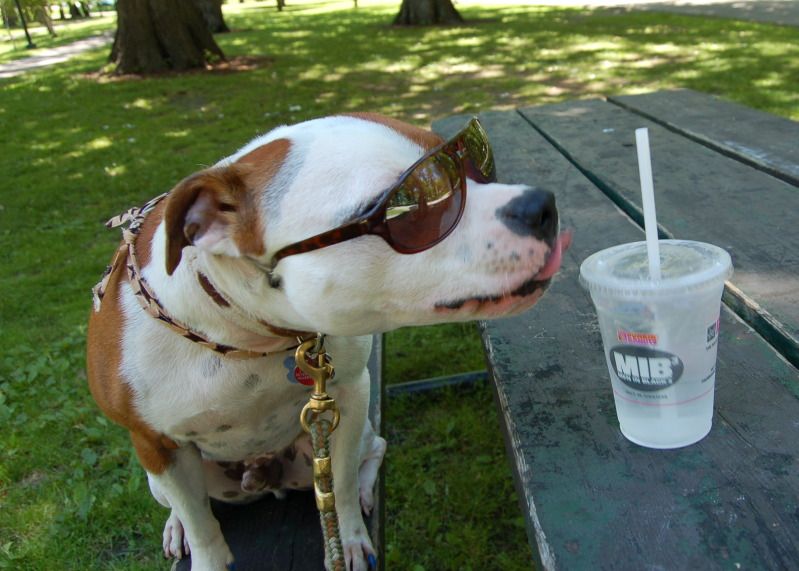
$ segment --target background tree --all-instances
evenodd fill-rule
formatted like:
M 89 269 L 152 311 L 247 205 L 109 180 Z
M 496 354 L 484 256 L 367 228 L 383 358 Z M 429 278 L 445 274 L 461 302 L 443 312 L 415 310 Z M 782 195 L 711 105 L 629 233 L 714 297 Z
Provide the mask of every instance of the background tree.
M 432 25 L 455 24 L 462 23 L 463 19 L 450 0 L 403 0 L 399 12 L 395 18 L 394 25 Z
M 46 0 L 42 0 L 41 4 L 35 9 L 35 19 L 46 27 L 51 37 L 56 37 L 57 35 L 55 31 L 50 13 L 49 5 L 47 4 Z
M 71 19 L 78 19 L 89 18 L 91 14 L 90 13 L 88 2 L 82 2 L 72 1 L 68 2 L 68 6 Z
M 27 22 L 37 21 L 46 27 L 51 36 L 56 37 L 56 33 L 49 12 L 50 9 L 48 0 L 17 0 Z M 17 10 L 17 2 L 14 0 L 0 0 L 0 11 L 2 14 L 2 25 L 10 27 L 17 27 L 21 24 Z
M 115 72 L 119 74 L 138 73 L 154 73 L 166 71 L 178 71 L 205 67 L 213 56 L 224 59 L 224 54 L 213 38 L 196 3 L 183 0 L 117 0 L 117 30 L 110 58 L 116 65 Z
M 222 0 L 193 0 L 199 8 L 208 27 L 211 33 L 225 33 L 230 31 L 224 20 L 222 10 Z

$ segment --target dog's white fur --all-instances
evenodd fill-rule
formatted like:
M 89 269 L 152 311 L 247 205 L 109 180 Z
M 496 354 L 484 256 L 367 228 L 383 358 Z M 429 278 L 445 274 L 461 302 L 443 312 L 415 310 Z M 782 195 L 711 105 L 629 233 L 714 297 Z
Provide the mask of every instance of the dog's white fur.
M 327 349 L 335 361 L 336 377 L 329 390 L 342 409 L 341 424 L 332 439 L 333 470 L 341 533 L 349 569 L 366 570 L 366 557 L 374 552 L 361 515 L 362 504 L 367 510 L 385 443 L 373 434 L 367 416 L 370 380 L 366 367 L 373 333 L 404 326 L 492 317 L 517 312 L 534 304 L 543 289 L 522 297 L 509 295 L 543 268 L 552 247 L 534 237 L 512 232 L 495 212 L 529 188 L 522 185 L 482 184 L 469 180 L 465 214 L 454 232 L 439 245 L 416 255 L 400 255 L 378 236 L 367 236 L 281 260 L 270 277 L 263 269 L 279 248 L 335 227 L 357 215 L 431 146 L 430 139 L 382 118 L 340 116 L 275 129 L 212 167 L 225 170 L 276 141 L 290 142 L 280 164 L 254 166 L 270 169 L 264 186 L 247 189 L 256 199 L 263 251 L 256 255 L 244 251 L 224 220 L 215 220 L 186 248 L 173 274 L 167 273 L 167 223 L 161 222 L 150 239 L 152 255 L 142 273 L 169 313 L 219 343 L 249 347 L 262 338 L 252 332 L 258 318 L 280 327 L 328 334 Z M 115 372 L 132 396 L 130 410 L 108 405 L 97 380 L 91 387 L 102 407 L 137 438 L 144 425 L 147 442 L 156 442 L 149 430 L 180 445 L 167 453 L 155 444 L 138 447 L 155 498 L 172 508 L 164 533 L 165 553 L 179 556 L 184 544 L 190 545 L 194 570 L 220 571 L 233 559 L 207 501 L 209 484 L 214 477 L 202 467 L 212 461 L 239 461 L 289 447 L 299 435 L 298 415 L 308 396 L 308 387 L 286 382 L 285 353 L 261 359 L 229 360 L 181 337 L 142 311 L 124 277 L 119 279 L 118 300 L 103 303 L 119 303 L 119 370 Z M 235 312 L 211 302 L 197 280 L 198 270 L 207 275 L 216 288 L 245 312 Z M 99 343 L 90 329 L 90 381 L 108 364 L 91 350 Z M 141 451 L 158 448 L 158 462 Z

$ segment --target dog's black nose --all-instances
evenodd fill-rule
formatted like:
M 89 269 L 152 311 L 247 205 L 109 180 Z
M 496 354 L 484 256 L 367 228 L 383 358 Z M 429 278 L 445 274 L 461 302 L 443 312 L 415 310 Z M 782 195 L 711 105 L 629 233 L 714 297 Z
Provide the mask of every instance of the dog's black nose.
M 537 189 L 531 189 L 524 192 L 496 211 L 497 217 L 514 233 L 520 235 L 532 235 L 538 239 L 550 242 L 555 238 L 558 228 L 558 214 L 554 195 L 549 191 Z

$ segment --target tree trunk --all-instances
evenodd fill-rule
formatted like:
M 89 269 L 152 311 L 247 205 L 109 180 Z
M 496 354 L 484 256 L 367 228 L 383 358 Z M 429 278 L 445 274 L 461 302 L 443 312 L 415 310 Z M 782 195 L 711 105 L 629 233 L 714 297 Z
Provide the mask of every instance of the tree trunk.
M 49 7 L 39 6 L 36 11 L 36 20 L 44 25 L 48 31 L 52 38 L 57 36 L 54 28 L 52 20 L 49 13 Z
M 71 19 L 83 19 L 83 15 L 80 10 L 79 6 L 73 2 L 69 2 L 68 5 Z
M 2 10 L 4 25 L 10 28 L 14 27 L 18 27 L 19 23 L 19 19 L 17 11 L 6 6 L 2 6 Z
M 393 23 L 395 25 L 442 25 L 463 23 L 463 19 L 453 5 L 451 0 L 403 0 L 400 10 Z
M 222 10 L 222 0 L 194 0 L 195 4 L 198 6 L 211 33 L 225 33 L 230 31 L 224 20 Z
M 224 59 L 224 55 L 214 40 L 207 27 L 200 11 L 194 3 L 183 0 L 117 0 L 118 26 L 110 58 L 116 65 L 116 74 L 142 74 L 184 70 L 205 67 L 208 61 L 206 56 L 210 53 Z

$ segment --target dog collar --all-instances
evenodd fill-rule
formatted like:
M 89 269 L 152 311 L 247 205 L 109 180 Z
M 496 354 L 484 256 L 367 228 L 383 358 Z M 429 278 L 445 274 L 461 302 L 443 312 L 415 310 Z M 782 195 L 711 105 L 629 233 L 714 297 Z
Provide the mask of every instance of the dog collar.
M 264 358 L 277 352 L 296 348 L 301 342 L 314 336 L 314 334 L 278 328 L 261 320 L 257 322 L 273 335 L 290 340 L 287 346 L 268 352 L 258 351 L 217 343 L 168 314 L 141 273 L 135 250 L 135 243 L 146 216 L 169 193 L 165 193 L 152 199 L 140 207 L 134 207 L 106 222 L 106 227 L 111 228 L 122 227 L 123 241 L 115 254 L 111 264 L 106 269 L 100 282 L 92 289 L 94 301 L 94 310 L 99 311 L 109 281 L 113 272 L 121 263 L 125 263 L 127 274 L 134 296 L 145 312 L 158 320 L 168 328 L 189 340 L 224 356 L 234 359 Z M 229 307 L 242 314 L 234 303 L 219 292 L 204 274 L 198 272 L 198 280 L 202 288 L 214 302 L 223 307 Z M 273 340 L 272 336 L 260 335 L 267 340 Z

